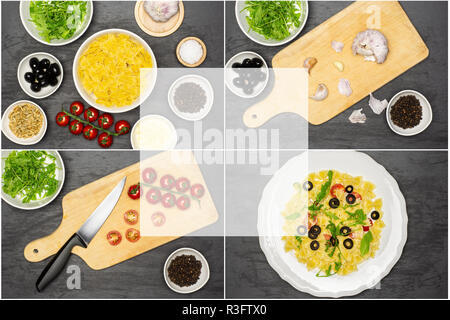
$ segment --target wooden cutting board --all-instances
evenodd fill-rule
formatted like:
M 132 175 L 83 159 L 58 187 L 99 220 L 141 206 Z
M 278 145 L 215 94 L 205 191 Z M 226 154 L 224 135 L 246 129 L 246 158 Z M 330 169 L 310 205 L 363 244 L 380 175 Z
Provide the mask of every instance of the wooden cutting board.
M 274 70 L 275 83 L 273 89 L 266 99 L 252 106 L 244 113 L 243 120 L 248 127 L 259 127 L 276 115 L 287 112 L 296 113 L 309 121 L 312 125 L 319 125 L 334 117 L 426 58 L 430 52 L 406 14 L 397 1 L 376 2 L 355 2 L 308 33 L 297 40 L 274 56 L 272 63 Z M 366 61 L 359 55 L 353 55 L 351 46 L 356 34 L 369 28 L 381 31 L 388 40 L 389 51 L 386 61 L 382 64 Z M 318 61 L 309 74 L 299 72 L 286 75 L 282 68 L 303 68 L 303 61 L 309 57 L 315 57 Z M 315 101 L 307 98 L 314 94 L 319 83 L 325 83 L 330 93 L 324 101 Z M 341 95 L 338 91 L 338 83 L 340 78 L 349 79 L 353 93 L 348 97 Z M 330 47 L 333 40 L 343 42 L 344 46 L 343 52 L 337 53 Z M 336 60 L 344 63 L 344 72 L 339 72 L 333 64 Z
M 218 219 L 218 214 L 199 167 L 191 151 L 167 151 L 120 170 L 69 193 L 62 199 L 63 217 L 60 226 L 50 235 L 31 242 L 27 245 L 24 251 L 25 258 L 31 262 L 41 261 L 56 253 L 59 249 L 81 226 L 100 203 L 124 176 L 127 177 L 125 186 L 121 196 L 112 213 L 93 239 L 87 249 L 76 247 L 71 252 L 81 257 L 92 269 L 98 270 L 106 268 L 162 245 L 177 238 L 197 230 L 213 223 Z M 152 167 L 156 170 L 158 177 L 157 182 L 164 174 L 170 174 L 176 178 L 185 177 L 189 179 L 192 184 L 197 183 L 202 184 L 205 188 L 205 193 L 201 200 L 201 207 L 193 202 L 190 208 L 182 212 L 176 208 L 165 208 L 159 203 L 148 209 L 145 198 L 145 190 L 141 197 L 142 205 L 140 200 L 133 200 L 127 195 L 128 187 L 140 181 L 140 168 Z M 140 223 L 132 226 L 125 223 L 123 215 L 130 208 L 138 211 L 141 219 L 147 219 L 149 214 L 159 211 L 165 214 L 173 229 L 162 236 L 142 237 L 139 241 L 132 243 L 125 239 L 125 232 L 128 228 L 133 227 L 140 230 Z M 112 247 L 105 238 L 110 230 L 118 230 L 122 235 L 122 240 L 120 244 Z M 139 212 L 143 207 L 149 212 Z M 179 161 L 182 157 L 183 163 Z

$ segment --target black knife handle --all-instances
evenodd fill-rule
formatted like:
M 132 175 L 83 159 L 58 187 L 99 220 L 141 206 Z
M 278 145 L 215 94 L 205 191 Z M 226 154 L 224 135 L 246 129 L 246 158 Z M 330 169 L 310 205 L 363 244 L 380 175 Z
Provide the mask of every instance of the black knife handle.
M 42 272 L 38 279 L 36 283 L 36 289 L 40 292 L 52 281 L 56 278 L 63 269 L 67 262 L 70 256 L 72 249 L 76 246 L 80 246 L 86 248 L 88 247 L 83 240 L 75 233 L 59 250 Z

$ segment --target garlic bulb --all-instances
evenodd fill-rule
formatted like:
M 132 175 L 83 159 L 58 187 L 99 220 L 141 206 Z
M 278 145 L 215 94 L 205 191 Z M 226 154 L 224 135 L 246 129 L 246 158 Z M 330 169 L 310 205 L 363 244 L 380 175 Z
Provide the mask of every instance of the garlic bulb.
M 350 116 L 349 119 L 351 123 L 364 123 L 366 122 L 366 118 L 365 114 L 362 113 L 362 108 L 360 109 L 354 110 Z
M 347 97 L 351 95 L 352 93 L 352 89 L 351 89 L 349 80 L 345 79 L 340 79 L 338 85 L 338 89 L 340 93 L 341 94 L 347 96 Z
M 369 105 L 374 113 L 379 115 L 387 106 L 388 104 L 388 102 L 385 98 L 383 101 L 376 99 L 370 92 Z
M 144 1 L 144 9 L 147 13 L 154 21 L 161 22 L 165 22 L 167 21 L 178 12 L 179 8 L 179 1 L 155 1 L 152 0 L 148 1 Z
M 368 29 L 358 33 L 355 38 L 352 45 L 352 50 L 354 55 L 358 54 L 364 56 L 366 60 L 371 61 L 375 61 L 379 64 L 383 63 L 387 56 L 389 50 L 387 40 L 383 34 L 379 30 Z
M 331 46 L 337 53 L 342 52 L 344 45 L 344 43 L 338 41 L 334 41 L 334 39 L 331 43 Z
M 311 99 L 317 101 L 321 101 L 328 97 L 328 89 L 326 85 L 321 83 L 322 84 L 319 84 L 314 95 L 315 96 L 308 97 Z
M 313 57 L 309 57 L 305 59 L 303 66 L 308 69 L 308 74 L 309 74 L 311 70 L 317 62 L 317 59 Z

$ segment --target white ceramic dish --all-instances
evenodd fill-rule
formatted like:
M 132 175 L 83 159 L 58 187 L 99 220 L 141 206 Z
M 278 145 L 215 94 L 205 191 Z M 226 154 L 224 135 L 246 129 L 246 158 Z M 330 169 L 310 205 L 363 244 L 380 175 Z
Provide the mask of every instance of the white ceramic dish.
M 32 37 L 37 41 L 44 44 L 52 46 L 62 46 L 70 43 L 76 40 L 83 35 L 89 26 L 91 22 L 94 10 L 92 1 L 88 1 L 87 8 L 86 16 L 81 28 L 76 32 L 74 34 L 71 38 L 67 39 L 53 39 L 50 43 L 44 40 L 40 35 L 33 22 L 31 21 L 29 10 L 30 1 L 20 1 L 20 16 L 22 23 L 28 34 Z
M 420 93 L 416 91 L 412 90 L 403 90 L 395 95 L 390 101 L 386 110 L 386 116 L 387 122 L 392 131 L 400 135 L 405 136 L 412 136 L 420 133 L 426 129 L 430 124 L 432 120 L 432 109 L 430 104 L 426 98 Z M 391 118 L 390 113 L 391 108 L 397 101 L 401 97 L 407 95 L 414 95 L 419 101 L 422 108 L 422 119 L 418 125 L 412 128 L 404 129 L 394 124 Z
M 254 52 L 249 51 L 245 51 L 237 54 L 231 58 L 227 63 L 225 67 L 225 81 L 228 88 L 235 94 L 240 97 L 245 98 L 253 98 L 257 96 L 264 90 L 267 85 L 269 78 L 269 73 L 267 64 L 263 57 L 258 54 Z M 267 75 L 264 81 L 258 83 L 254 88 L 253 93 L 249 95 L 244 93 L 243 89 L 235 86 L 233 83 L 234 78 L 238 77 L 238 73 L 233 70 L 232 65 L 237 62 L 241 64 L 243 60 L 247 58 L 251 59 L 256 57 L 263 61 L 262 71 Z
M 214 99 L 214 92 L 211 84 L 208 79 L 202 76 L 196 75 L 186 75 L 179 78 L 173 83 L 169 89 L 168 94 L 168 100 L 170 107 L 175 114 L 181 118 L 185 120 L 192 121 L 197 121 L 203 119 L 210 111 L 212 107 Z M 175 105 L 174 99 L 175 91 L 180 85 L 188 82 L 192 82 L 199 85 L 205 92 L 206 98 L 206 102 L 204 107 L 200 111 L 195 113 L 191 113 L 181 112 Z
M 385 168 L 363 153 L 352 151 L 309 151 L 294 157 L 279 169 L 265 187 L 258 209 L 258 231 L 261 247 L 269 263 L 282 279 L 286 281 L 298 290 L 320 297 L 338 297 L 355 295 L 378 284 L 390 271 L 400 257 L 407 238 L 407 216 L 405 200 L 394 178 L 387 172 Z M 331 169 L 348 173 L 354 176 L 362 176 L 364 180 L 374 183 L 376 187 L 374 191 L 376 196 L 382 198 L 383 204 L 383 219 L 385 226 L 382 231 L 379 248 L 374 258 L 369 259 L 358 265 L 358 270 L 345 276 L 337 275 L 325 278 L 315 277 L 317 270 L 308 271 L 305 265 L 298 262 L 293 252 L 284 252 L 284 241 L 280 238 L 283 234 L 282 226 L 284 221 L 280 213 L 295 192 L 293 186 L 294 182 L 303 181 L 308 173 Z
M 112 113 L 120 113 L 129 111 L 137 107 L 149 97 L 155 85 L 157 74 L 157 63 L 153 52 L 149 45 L 139 36 L 129 31 L 122 29 L 107 29 L 96 33 L 89 37 L 79 48 L 75 56 L 73 64 L 73 78 L 77 91 L 88 104 L 102 111 Z M 151 54 L 152 64 L 151 72 L 149 75 L 149 84 L 144 94 L 139 97 L 131 104 L 127 106 L 117 107 L 107 107 L 97 103 L 92 95 L 87 92 L 82 85 L 77 72 L 79 60 L 82 54 L 91 42 L 98 37 L 108 33 L 120 33 L 128 35 L 141 44 Z
M 58 59 L 54 56 L 48 53 L 42 52 L 37 52 L 29 55 L 22 59 L 18 66 L 17 75 L 19 84 L 23 91 L 28 95 L 34 98 L 38 99 L 42 99 L 47 97 L 51 95 L 58 90 L 63 80 L 64 72 L 62 65 Z M 48 85 L 47 87 L 43 88 L 38 92 L 34 92 L 30 89 L 31 84 L 25 81 L 24 76 L 26 72 L 31 72 L 31 68 L 29 64 L 30 59 L 34 58 L 34 57 L 40 60 L 46 58 L 50 60 L 50 63 L 55 63 L 60 67 L 61 73 L 57 78 L 59 83 L 55 86 Z
M 210 276 L 210 272 L 208 263 L 204 256 L 198 251 L 194 249 L 190 248 L 180 248 L 172 253 L 167 259 L 164 266 L 164 278 L 169 288 L 178 293 L 184 294 L 188 294 L 197 291 L 203 287 L 208 281 Z M 193 255 L 197 260 L 201 261 L 202 265 L 200 276 L 198 281 L 194 284 L 190 286 L 186 287 L 181 287 L 171 281 L 168 276 L 168 268 L 171 262 L 174 258 L 183 254 L 186 255 Z
M 245 1 L 236 1 L 235 10 L 235 14 L 238 24 L 242 31 L 248 38 L 257 43 L 262 45 L 269 46 L 277 46 L 285 44 L 291 41 L 298 36 L 298 35 L 304 27 L 306 23 L 308 16 L 308 2 L 304 0 L 304 5 L 302 14 L 303 20 L 299 27 L 292 31 L 290 35 L 284 39 L 280 40 L 266 39 L 264 36 L 257 33 L 250 29 L 246 19 L 247 14 L 246 11 L 241 11 L 246 7 Z
M 13 142 L 17 144 L 24 145 L 32 145 L 38 143 L 42 139 L 46 132 L 47 128 L 47 118 L 44 112 L 40 106 L 33 102 L 28 100 L 21 100 L 15 102 L 8 107 L 5 111 L 3 115 L 2 122 L 2 130 L 6 137 Z M 43 124 L 39 133 L 35 136 L 25 139 L 16 137 L 12 132 L 9 127 L 9 116 L 10 112 L 14 109 L 14 107 L 21 104 L 26 104 L 24 103 L 30 104 L 38 108 L 43 116 Z
M 64 183 L 65 177 L 65 169 L 63 161 L 58 151 L 54 150 L 45 150 L 56 157 L 56 163 L 58 168 L 56 172 L 56 178 L 59 182 L 58 188 L 56 192 L 50 197 L 45 198 L 41 200 L 33 201 L 26 203 L 22 203 L 21 199 L 14 198 L 4 193 L 2 187 L 1 195 L 2 199 L 7 203 L 12 206 L 16 208 L 27 210 L 33 210 L 41 208 L 47 205 L 53 201 L 57 197 L 61 190 Z M 2 151 L 2 159 L 1 163 L 2 167 L 2 175 L 4 170 L 5 160 L 11 151 L 11 150 L 7 151 Z M 2 183 L 3 186 L 3 180 Z
M 169 150 L 174 149 L 177 143 L 178 139 L 177 133 L 175 128 L 171 121 L 164 117 L 159 115 L 146 115 L 138 120 L 134 125 L 131 131 L 130 138 L 131 144 L 133 149 L 138 150 L 146 150 L 141 148 L 139 148 L 136 144 L 135 139 L 135 132 L 137 127 L 141 125 L 141 123 L 142 123 L 148 119 L 153 119 L 160 120 L 166 123 L 167 123 L 168 127 L 170 127 L 171 132 L 171 136 L 168 140 L 166 147 L 161 150 Z

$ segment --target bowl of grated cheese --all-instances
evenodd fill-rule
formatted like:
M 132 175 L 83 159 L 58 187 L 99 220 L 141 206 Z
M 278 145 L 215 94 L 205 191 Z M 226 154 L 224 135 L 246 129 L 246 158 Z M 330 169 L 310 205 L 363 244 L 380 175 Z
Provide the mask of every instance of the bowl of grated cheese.
M 133 127 L 130 136 L 132 148 L 138 150 L 168 150 L 172 149 L 176 146 L 178 138 L 176 130 L 171 121 L 162 116 L 153 114 L 151 115 L 147 115 L 138 120 Z

